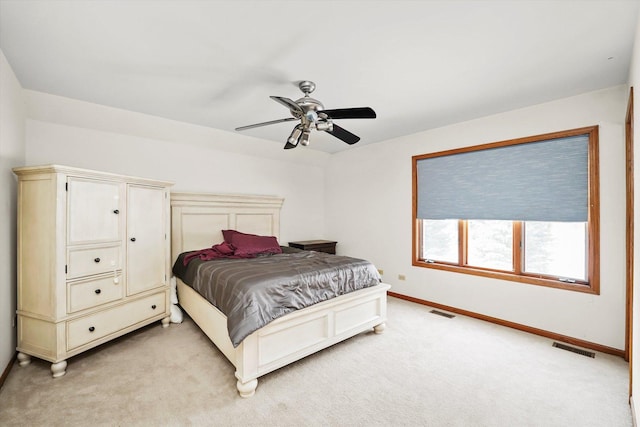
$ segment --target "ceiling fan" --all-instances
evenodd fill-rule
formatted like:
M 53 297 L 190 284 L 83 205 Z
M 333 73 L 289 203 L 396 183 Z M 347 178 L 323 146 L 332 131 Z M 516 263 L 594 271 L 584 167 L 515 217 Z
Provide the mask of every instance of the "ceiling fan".
M 288 108 L 293 117 L 286 118 L 239 127 L 234 130 L 240 131 L 268 125 L 290 121 L 301 121 L 294 128 L 287 140 L 284 149 L 292 149 L 299 145 L 308 146 L 310 134 L 312 129 L 326 132 L 350 145 L 358 142 L 361 138 L 332 122 L 336 119 L 353 119 L 376 118 L 376 112 L 369 107 L 362 107 L 338 109 L 325 109 L 321 102 L 309 96 L 315 89 L 315 84 L 310 81 L 302 81 L 298 85 L 304 96 L 296 101 L 284 97 L 270 96 L 270 98 Z

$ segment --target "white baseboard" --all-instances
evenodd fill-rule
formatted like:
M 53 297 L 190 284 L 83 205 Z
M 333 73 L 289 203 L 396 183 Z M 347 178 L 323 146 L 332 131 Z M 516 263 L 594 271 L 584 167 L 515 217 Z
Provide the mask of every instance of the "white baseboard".
M 629 401 L 631 410 L 632 420 L 633 427 L 637 427 L 636 416 L 633 396 L 630 396 Z

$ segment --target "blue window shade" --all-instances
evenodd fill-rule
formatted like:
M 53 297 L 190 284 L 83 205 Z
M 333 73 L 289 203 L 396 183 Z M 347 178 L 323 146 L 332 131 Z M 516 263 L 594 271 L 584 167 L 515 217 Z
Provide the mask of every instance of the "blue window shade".
M 532 142 L 428 158 L 417 159 L 417 217 L 421 219 L 470 219 L 586 222 L 588 217 L 588 158 L 589 134 Z

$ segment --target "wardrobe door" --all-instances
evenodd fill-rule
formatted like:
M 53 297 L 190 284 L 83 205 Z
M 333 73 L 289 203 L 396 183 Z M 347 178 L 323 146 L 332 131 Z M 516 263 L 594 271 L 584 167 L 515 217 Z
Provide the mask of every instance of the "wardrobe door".
M 167 281 L 166 272 L 167 247 L 166 240 L 166 201 L 167 193 L 164 188 L 129 184 L 127 190 L 127 296 L 155 288 L 165 286 Z
M 118 182 L 76 177 L 69 177 L 67 181 L 67 207 L 68 211 L 67 222 L 67 241 L 68 245 L 83 244 L 89 244 L 107 242 L 116 242 L 120 240 L 120 231 L 122 203 L 120 196 L 122 184 Z

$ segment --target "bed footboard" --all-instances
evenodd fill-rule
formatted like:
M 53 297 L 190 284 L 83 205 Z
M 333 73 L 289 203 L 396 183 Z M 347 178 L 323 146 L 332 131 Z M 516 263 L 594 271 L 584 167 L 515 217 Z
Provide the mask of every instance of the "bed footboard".
M 237 388 L 242 397 L 249 397 L 254 394 L 258 383 L 257 378 L 341 341 L 373 328 L 376 333 L 382 333 L 386 319 L 386 298 L 389 285 L 381 284 L 344 295 L 289 314 L 270 323 L 247 337 L 237 348 L 233 348 L 226 329 L 226 317 L 193 289 L 178 280 L 178 292 L 180 304 L 196 323 L 236 368 Z
M 254 393 L 258 377 L 367 330 L 375 328 L 381 333 L 386 317 L 386 293 L 390 286 L 385 284 L 381 284 L 374 287 L 361 290 L 297 311 L 274 321 L 247 337 L 236 350 L 236 376 L 238 380 L 238 389 L 242 397 L 249 397 Z

